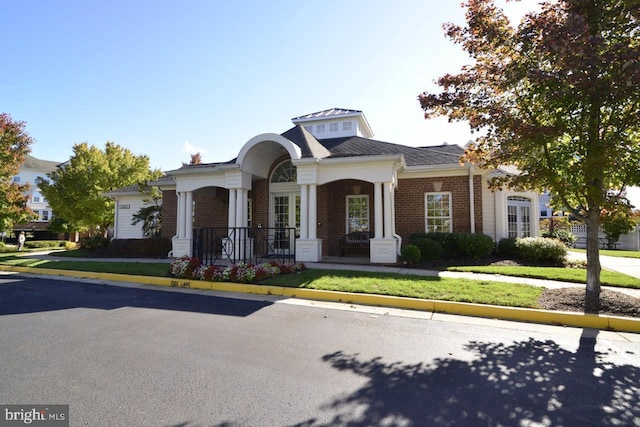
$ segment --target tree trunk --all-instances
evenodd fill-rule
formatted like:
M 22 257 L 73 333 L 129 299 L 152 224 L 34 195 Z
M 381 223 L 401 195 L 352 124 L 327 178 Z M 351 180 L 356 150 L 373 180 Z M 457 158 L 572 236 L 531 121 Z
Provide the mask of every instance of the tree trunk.
M 599 212 L 592 209 L 589 213 L 586 223 L 587 229 L 587 240 L 586 244 L 587 258 L 587 276 L 585 300 L 585 307 L 584 309 L 586 313 L 598 313 L 600 304 L 600 293 L 601 289 L 600 278 L 600 274 L 601 268 L 599 256 L 599 230 L 600 226 L 599 217 Z

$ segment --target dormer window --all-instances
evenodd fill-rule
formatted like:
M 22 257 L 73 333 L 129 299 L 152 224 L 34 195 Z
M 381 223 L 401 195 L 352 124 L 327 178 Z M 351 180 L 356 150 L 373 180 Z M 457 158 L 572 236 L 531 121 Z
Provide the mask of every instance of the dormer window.
M 345 131 L 351 131 L 352 129 L 352 123 L 351 121 L 347 121 L 342 123 L 342 130 Z
M 338 132 L 339 128 L 339 124 L 337 123 L 330 123 L 330 126 L 329 131 L 332 132 Z
M 316 127 L 316 131 L 319 135 L 319 133 L 324 133 L 325 131 L 325 124 L 318 124 Z

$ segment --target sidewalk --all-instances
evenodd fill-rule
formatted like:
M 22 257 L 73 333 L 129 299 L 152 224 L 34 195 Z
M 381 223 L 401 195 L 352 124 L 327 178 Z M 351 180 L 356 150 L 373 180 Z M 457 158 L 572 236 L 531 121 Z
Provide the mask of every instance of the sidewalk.
M 350 307 L 385 307 L 392 309 L 412 310 L 426 314 L 428 318 L 433 319 L 442 315 L 460 315 L 472 318 L 498 319 L 536 324 L 558 325 L 614 331 L 621 333 L 629 332 L 634 335 L 624 339 L 633 340 L 640 339 L 636 334 L 640 334 L 640 319 L 628 317 L 512 307 L 434 300 L 398 297 L 380 295 L 317 290 L 313 289 L 216 282 L 160 277 L 135 276 L 123 274 L 102 273 L 21 267 L 0 266 L 0 271 L 8 271 L 51 276 L 53 278 L 63 276 L 74 277 L 79 280 L 96 279 L 106 284 L 122 283 L 131 285 L 160 286 L 175 290 L 184 289 L 223 292 L 229 295 L 261 295 L 266 298 L 284 299 L 289 301 L 304 300 L 321 302 L 346 303 Z M 445 272 L 386 266 L 334 264 L 330 263 L 306 263 L 309 268 L 371 271 L 445 277 L 513 283 L 521 283 L 549 288 L 578 287 L 584 288 L 584 284 L 561 282 L 487 274 L 459 272 Z M 99 259 L 77 258 L 78 262 L 95 260 L 105 262 L 154 262 L 170 264 L 170 259 Z M 42 253 L 31 253 L 20 256 L 43 260 L 70 259 Z M 635 297 L 640 297 L 640 289 L 606 288 L 614 291 L 623 292 Z
M 464 272 L 440 271 L 411 268 L 405 268 L 398 266 L 382 266 L 366 264 L 345 264 L 318 262 L 316 263 L 305 263 L 309 268 L 329 270 L 348 270 L 382 272 L 428 276 L 428 277 L 461 278 L 474 280 L 521 284 L 543 287 L 550 289 L 554 289 L 570 287 L 585 287 L 582 283 L 566 282 L 491 274 Z M 57 261 L 72 261 L 126 262 L 165 263 L 169 264 L 173 259 L 133 258 L 81 258 L 57 257 L 47 252 L 27 253 L 21 256 L 28 258 Z M 601 288 L 622 293 L 633 297 L 640 298 L 640 289 L 621 288 L 604 286 Z M 575 259 L 586 259 L 586 255 L 578 252 L 569 252 L 570 256 Z M 614 262 L 608 260 L 616 257 L 600 257 L 607 259 L 603 263 L 603 268 L 619 271 L 604 266 L 606 261 L 608 266 L 614 266 Z M 637 262 L 638 266 L 634 276 L 640 278 L 640 259 L 630 259 Z M 623 262 L 618 265 L 628 266 Z M 631 269 L 635 268 L 632 264 Z M 630 274 L 620 271 L 624 274 Z

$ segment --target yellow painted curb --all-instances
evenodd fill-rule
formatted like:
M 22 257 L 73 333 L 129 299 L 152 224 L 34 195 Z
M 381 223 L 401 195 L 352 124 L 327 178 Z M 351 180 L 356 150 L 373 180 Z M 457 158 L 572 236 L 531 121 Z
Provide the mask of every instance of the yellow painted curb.
M 623 332 L 640 333 L 640 319 L 613 316 L 499 306 L 379 295 L 320 290 L 222 282 L 212 282 L 172 278 L 128 275 L 124 274 L 104 273 L 0 265 L 0 271 L 6 271 L 119 281 L 152 285 L 265 295 L 328 301 L 374 306 L 378 306 L 490 318 L 548 324 L 611 330 Z

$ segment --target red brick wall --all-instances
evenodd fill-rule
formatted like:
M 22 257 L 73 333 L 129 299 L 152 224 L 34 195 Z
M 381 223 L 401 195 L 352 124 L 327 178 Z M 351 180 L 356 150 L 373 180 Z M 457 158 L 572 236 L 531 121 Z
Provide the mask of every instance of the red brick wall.
M 447 177 L 404 179 L 400 180 L 395 196 L 396 226 L 396 232 L 406 241 L 412 233 L 425 232 L 425 192 L 435 192 L 434 181 L 442 182 L 440 192 L 452 192 L 452 219 L 454 232 L 471 232 L 470 217 L 469 190 L 469 176 L 457 176 L 455 177 Z M 474 178 L 474 210 L 475 232 L 482 233 L 482 183 L 481 176 L 477 174 Z
M 228 203 L 229 193 L 227 189 L 215 187 L 215 197 L 211 188 L 202 189 L 194 192 L 193 199 L 195 202 L 194 228 L 209 227 L 227 227 L 228 223 Z
M 252 213 L 253 225 L 256 226 L 260 225 L 264 227 L 269 226 L 269 204 L 268 179 L 262 179 L 253 182 L 253 188 L 249 191 L 248 196 L 252 201 Z
M 162 237 L 171 238 L 176 234 L 177 196 L 175 190 L 167 190 L 163 191 L 162 210 L 162 222 L 161 235 Z
M 317 192 L 317 204 L 318 208 L 317 217 L 319 224 L 317 231 L 318 238 L 323 239 L 323 255 L 329 255 L 337 252 L 336 242 L 346 234 L 346 195 L 356 195 L 353 187 L 359 187 L 358 195 L 369 195 L 369 217 L 370 231 L 374 228 L 374 194 L 373 184 L 365 181 L 355 180 L 342 180 L 319 186 Z
M 440 192 L 452 192 L 453 222 L 453 232 L 470 232 L 468 176 L 453 177 L 405 179 L 400 180 L 395 196 L 396 231 L 406 241 L 412 233 L 425 232 L 425 216 L 424 193 L 435 191 L 433 183 L 437 181 L 442 182 Z M 369 195 L 369 212 L 370 230 L 374 229 L 374 204 L 373 183 L 356 180 L 344 180 L 317 186 L 317 237 L 323 240 L 323 255 L 327 255 L 335 249 L 331 246 L 346 233 L 346 196 L 355 194 L 354 187 L 360 186 L 359 193 Z M 214 198 L 209 191 L 195 191 L 195 227 L 227 227 L 228 221 L 229 191 L 222 188 L 216 188 L 216 194 Z M 267 178 L 254 181 L 248 196 L 252 201 L 252 209 L 253 225 L 269 226 L 269 184 Z M 174 190 L 163 191 L 163 219 L 162 236 L 170 238 L 176 234 L 177 197 Z M 474 178 L 475 232 L 482 233 L 482 178 L 477 174 Z M 272 164 L 270 172 L 283 159 L 281 158 Z

